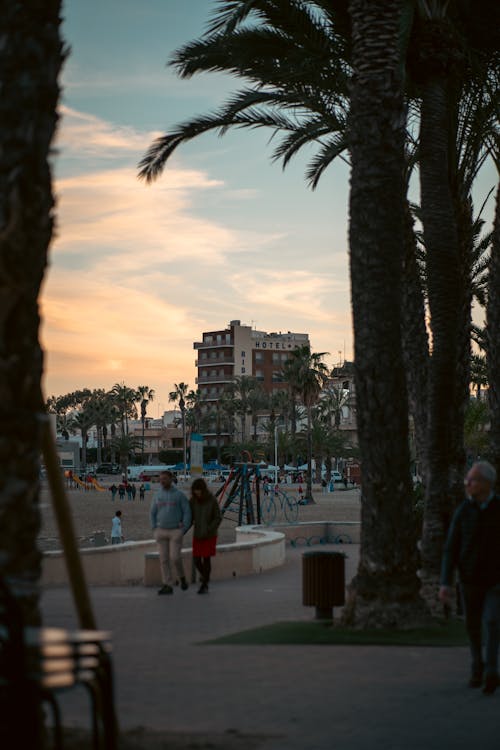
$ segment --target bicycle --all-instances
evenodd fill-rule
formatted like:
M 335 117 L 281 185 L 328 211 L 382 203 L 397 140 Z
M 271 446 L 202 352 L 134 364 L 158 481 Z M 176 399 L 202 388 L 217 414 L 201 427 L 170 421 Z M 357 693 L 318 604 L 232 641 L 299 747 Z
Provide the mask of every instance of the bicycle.
M 279 506 L 282 514 L 289 523 L 295 523 L 298 519 L 299 510 L 297 501 L 293 499 L 285 492 L 277 487 L 268 494 L 263 496 L 260 501 L 262 522 L 270 526 L 275 520 L 277 512 L 277 504 L 279 501 Z

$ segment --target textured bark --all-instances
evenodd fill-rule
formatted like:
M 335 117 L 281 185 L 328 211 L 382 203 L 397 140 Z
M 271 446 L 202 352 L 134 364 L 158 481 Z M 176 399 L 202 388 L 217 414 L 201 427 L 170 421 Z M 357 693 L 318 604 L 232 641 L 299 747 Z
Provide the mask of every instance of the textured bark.
M 24 0 L 24 2 L 3 2 L 0 17 L 0 79 L 2 83 L 0 102 L 0 287 L 0 459 L 0 569 L 10 582 L 22 605 L 28 623 L 37 623 L 39 619 L 37 584 L 40 572 L 40 554 L 35 546 L 39 524 L 39 459 L 41 446 L 38 416 L 43 410 L 40 386 L 43 358 L 38 339 L 39 318 L 38 298 L 53 228 L 53 202 L 48 155 L 57 120 L 56 109 L 59 92 L 57 78 L 62 61 L 62 47 L 59 35 L 60 2 L 52 0 Z
M 419 464 L 419 472 L 425 484 L 427 480 L 428 470 L 427 440 L 428 420 L 428 385 L 429 363 L 429 345 L 425 319 L 425 308 L 424 295 L 417 265 L 417 247 L 412 218 L 407 200 L 405 206 L 405 249 L 403 267 L 402 318 L 402 343 L 408 393 L 409 411 L 413 419 L 415 432 L 416 453 Z
M 487 318 L 486 328 L 487 338 L 487 359 L 489 390 L 488 394 L 490 410 L 490 451 L 491 459 L 497 471 L 497 487 L 500 482 L 500 186 L 497 190 L 496 204 L 489 270 L 488 289 Z
M 435 599 L 444 541 L 454 503 L 450 490 L 450 468 L 453 462 L 453 445 L 451 432 L 455 424 L 453 413 L 457 399 L 456 378 L 460 301 L 460 281 L 457 232 L 449 179 L 448 151 L 450 140 L 450 96 L 445 72 L 432 76 L 423 88 L 420 136 L 421 154 L 420 167 L 422 216 L 427 257 L 429 305 L 431 318 L 432 342 L 429 382 L 429 437 L 428 441 L 429 473 L 426 492 L 422 544 L 421 548 L 423 592 L 428 602 Z
M 424 611 L 418 592 L 416 539 L 413 520 L 408 441 L 408 405 L 401 344 L 401 284 L 404 242 L 404 136 L 405 114 L 398 46 L 402 3 L 395 0 L 351 0 L 350 5 L 353 33 L 353 57 L 354 77 L 351 100 L 350 127 L 350 145 L 352 164 L 350 202 L 350 261 L 355 349 L 355 373 L 358 435 L 362 459 L 362 519 L 360 561 L 345 610 L 345 622 L 359 626 L 404 625 L 415 621 Z

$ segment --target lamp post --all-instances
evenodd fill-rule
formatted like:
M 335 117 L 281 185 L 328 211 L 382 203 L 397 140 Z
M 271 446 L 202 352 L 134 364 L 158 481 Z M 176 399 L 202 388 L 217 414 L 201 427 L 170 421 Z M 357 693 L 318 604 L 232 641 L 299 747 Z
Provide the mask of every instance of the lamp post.
M 184 474 L 184 478 L 186 478 L 187 470 L 186 462 L 187 460 L 186 435 L 185 412 L 185 400 L 181 394 L 179 401 L 179 406 L 181 413 L 182 422 L 183 444 L 183 454 Z
M 278 466 L 277 462 L 278 458 L 278 430 L 277 425 L 275 422 L 274 431 L 274 455 L 275 477 L 275 487 L 278 482 Z

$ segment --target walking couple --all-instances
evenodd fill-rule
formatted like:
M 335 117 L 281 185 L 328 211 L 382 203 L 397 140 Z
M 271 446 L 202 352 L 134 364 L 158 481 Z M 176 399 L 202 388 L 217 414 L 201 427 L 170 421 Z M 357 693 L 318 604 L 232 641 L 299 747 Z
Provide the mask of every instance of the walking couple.
M 181 555 L 182 541 L 184 535 L 193 524 L 193 540 L 192 544 L 193 562 L 201 577 L 201 585 L 197 593 L 207 594 L 211 570 L 211 559 L 216 553 L 217 530 L 221 520 L 221 513 L 216 499 L 210 492 L 205 481 L 200 478 L 193 481 L 190 502 L 184 494 L 173 485 L 173 474 L 169 470 L 160 473 L 160 489 L 153 497 L 150 514 L 153 533 L 159 549 L 162 586 L 158 591 L 160 595 L 173 593 L 174 577 L 172 567 L 180 580 L 181 588 L 184 592 L 188 587 Z

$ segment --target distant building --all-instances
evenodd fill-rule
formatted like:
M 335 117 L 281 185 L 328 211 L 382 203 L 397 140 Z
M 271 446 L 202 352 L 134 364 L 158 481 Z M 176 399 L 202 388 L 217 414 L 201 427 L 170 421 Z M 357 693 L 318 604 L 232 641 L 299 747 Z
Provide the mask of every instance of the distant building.
M 198 354 L 195 364 L 198 373 L 196 382 L 201 400 L 214 407 L 227 386 L 238 376 L 254 376 L 262 385 L 264 390 L 270 394 L 285 387 L 282 370 L 292 350 L 310 344 L 307 333 L 277 332 L 269 333 L 253 329 L 247 325 L 242 325 L 240 320 L 232 320 L 226 328 L 202 333 L 202 342 L 194 342 L 193 346 Z M 215 445 L 216 441 L 213 434 L 205 434 L 206 445 Z

